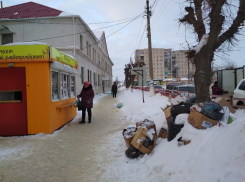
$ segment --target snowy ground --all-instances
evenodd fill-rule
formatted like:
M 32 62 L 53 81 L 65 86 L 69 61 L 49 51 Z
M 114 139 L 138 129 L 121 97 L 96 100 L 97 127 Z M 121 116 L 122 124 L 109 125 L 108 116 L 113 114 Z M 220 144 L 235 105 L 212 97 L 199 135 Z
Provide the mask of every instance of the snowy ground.
M 185 125 L 175 139 L 168 143 L 166 139 L 157 138 L 157 144 L 153 150 L 149 155 L 143 155 L 136 159 L 128 159 L 124 153 L 127 148 L 122 135 L 122 131 L 124 127 L 130 124 L 147 119 L 154 121 L 158 132 L 162 126 L 167 126 L 165 117 L 160 107 L 164 108 L 169 104 L 168 98 L 157 94 L 151 98 L 148 92 L 144 92 L 145 100 L 143 104 L 142 95 L 142 91 L 136 90 L 132 92 L 122 87 L 116 99 L 107 94 L 103 94 L 95 96 L 92 120 L 92 124 L 79 125 L 78 122 L 82 116 L 80 111 L 74 120 L 60 130 L 55 132 L 51 135 L 41 134 L 23 137 L 0 137 L 0 182 L 5 181 L 43 181 L 92 181 L 125 182 L 138 181 L 145 182 L 152 181 L 161 182 L 165 181 L 198 182 L 228 182 L 232 181 L 243 182 L 245 178 L 245 139 L 245 114 L 244 110 L 238 110 L 235 114 L 238 118 L 233 123 L 221 127 L 215 126 L 209 129 L 203 130 L 199 130 L 192 127 L 187 120 L 188 115 L 184 114 L 177 116 L 181 119 L 185 121 Z M 182 147 L 178 147 L 176 139 L 180 137 L 191 140 L 191 143 Z M 123 103 L 123 107 L 119 109 L 115 107 L 119 102 Z
M 192 127 L 187 120 L 188 114 L 182 114 L 178 116 L 185 121 L 185 125 L 175 139 L 169 142 L 165 139 L 157 138 L 157 145 L 149 155 L 145 155 L 135 159 L 129 159 L 123 154 L 127 148 L 125 144 L 120 131 L 113 134 L 109 137 L 113 144 L 113 148 L 118 150 L 111 150 L 110 156 L 117 156 L 114 163 L 108 166 L 106 171 L 102 176 L 101 181 L 119 181 L 123 182 L 128 181 L 161 181 L 202 182 L 231 182 L 229 181 L 243 182 L 245 178 L 245 161 L 245 114 L 244 110 L 239 110 L 234 114 L 239 118 L 232 123 L 223 127 L 215 126 L 209 129 L 203 130 L 199 130 Z M 145 119 L 153 120 L 156 124 L 158 133 L 161 127 L 166 125 L 165 115 L 159 107 L 165 107 L 169 103 L 167 98 L 158 94 L 153 97 L 149 97 L 149 92 L 145 92 L 145 103 L 142 102 L 142 92 L 138 90 L 134 90 L 132 94 L 129 90 L 122 90 L 118 98 L 125 106 L 121 109 L 123 114 L 127 115 L 127 119 L 133 123 Z M 190 144 L 180 147 L 177 144 L 177 140 L 181 135 L 183 139 L 191 140 Z

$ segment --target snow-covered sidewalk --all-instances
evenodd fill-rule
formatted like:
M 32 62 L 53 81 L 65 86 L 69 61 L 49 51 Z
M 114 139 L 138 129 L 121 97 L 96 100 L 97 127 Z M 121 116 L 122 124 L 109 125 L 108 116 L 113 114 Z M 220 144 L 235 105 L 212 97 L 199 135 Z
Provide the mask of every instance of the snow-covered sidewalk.
M 168 98 L 157 94 L 150 98 L 149 92 L 145 92 L 145 104 L 142 100 L 142 91 L 138 90 L 131 91 L 122 88 L 116 99 L 109 95 L 95 96 L 96 103 L 92 111 L 92 124 L 77 124 L 81 117 L 80 111 L 74 121 L 66 125 L 62 130 L 58 131 L 51 135 L 41 134 L 24 137 L 0 137 L 0 181 L 44 181 L 61 182 L 65 181 L 88 182 L 93 181 L 106 182 L 130 182 L 137 181 L 146 182 L 151 181 L 160 182 L 164 181 L 171 182 L 179 181 L 184 182 L 217 182 L 215 181 L 227 182 L 234 181 L 239 182 L 243 182 L 245 178 L 245 151 L 245 114 L 244 110 L 238 110 L 235 114 L 238 118 L 230 124 L 222 127 L 217 126 L 204 130 L 195 129 L 187 120 L 188 114 L 183 114 L 176 116 L 185 123 L 184 127 L 174 140 L 168 143 L 166 139 L 158 138 L 156 144 L 157 144 L 149 155 L 143 155 L 135 159 L 130 159 L 126 157 L 125 152 L 127 148 L 122 135 L 122 130 L 128 125 L 147 119 L 154 121 L 158 132 L 162 126 L 167 127 L 165 116 L 160 107 L 165 108 L 169 103 Z M 186 139 L 191 140 L 190 144 L 180 147 L 176 144 L 179 137 Z M 123 107 L 119 109 L 116 106 L 118 102 L 122 103 Z
M 117 100 L 110 95 L 106 94 L 103 94 L 99 96 L 95 96 L 95 102 L 94 107 L 92 110 L 92 124 L 78 124 L 78 122 L 81 118 L 81 112 L 79 111 L 76 117 L 73 121 L 69 123 L 60 130 L 50 135 L 44 134 L 39 134 L 31 136 L 15 137 L 0 137 L 0 181 L 14 181 L 18 182 L 21 181 L 25 182 L 30 181 L 41 182 L 45 181 L 50 182 L 64 182 L 71 181 L 78 182 L 82 181 L 86 182 L 93 181 L 99 181 L 102 174 L 111 160 L 111 158 L 106 158 L 109 149 L 101 150 L 101 146 L 106 146 L 106 144 L 112 142 L 107 140 L 107 136 L 122 129 L 125 125 L 120 122 L 121 116 L 119 110 L 113 105 L 117 104 Z M 102 158 L 98 163 L 98 156 L 102 156 Z

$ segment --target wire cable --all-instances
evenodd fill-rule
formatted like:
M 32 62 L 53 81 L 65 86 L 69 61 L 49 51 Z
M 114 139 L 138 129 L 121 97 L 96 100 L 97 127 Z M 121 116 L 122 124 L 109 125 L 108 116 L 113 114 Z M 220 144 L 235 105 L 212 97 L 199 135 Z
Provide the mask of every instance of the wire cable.
M 51 39 L 64 37 L 69 36 L 75 35 L 78 34 L 82 34 L 87 32 L 91 32 L 89 31 L 90 30 L 83 32 L 78 32 L 74 34 L 68 34 L 60 36 L 52 37 L 51 37 L 40 39 L 33 40 L 25 41 L 26 42 L 36 41 L 45 40 Z M 127 21 L 112 25 L 105 27 L 100 28 L 92 30 L 91 31 L 94 31 L 102 29 L 107 28 L 118 25 L 123 23 L 130 22 L 128 24 L 135 20 L 139 18 L 139 17 L 132 20 L 128 21 Z

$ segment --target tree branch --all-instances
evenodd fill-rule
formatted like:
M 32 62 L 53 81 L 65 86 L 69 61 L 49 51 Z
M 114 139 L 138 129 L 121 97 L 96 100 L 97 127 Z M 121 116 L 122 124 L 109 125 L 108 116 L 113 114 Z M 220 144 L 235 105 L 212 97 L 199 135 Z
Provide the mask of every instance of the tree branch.
M 186 23 L 192 25 L 193 25 L 195 31 L 198 35 L 199 42 L 201 39 L 203 34 L 204 34 L 202 29 L 200 29 L 199 21 L 197 21 L 195 17 L 194 10 L 192 7 L 185 7 L 185 11 L 186 11 L 189 13 L 186 15 L 181 19 L 179 19 L 179 22 L 182 23 Z
M 223 6 L 226 1 L 227 0 L 215 0 L 212 4 L 212 9 L 210 13 L 209 12 L 210 22 L 210 31 L 208 43 L 212 46 L 216 43 L 218 35 L 219 35 L 222 29 L 225 18 L 222 14 L 221 16 L 221 11 Z
M 240 3 L 239 10 L 238 10 L 236 18 L 234 19 L 232 24 L 228 30 L 221 35 L 218 39 L 218 40 L 215 45 L 215 49 L 216 49 L 223 43 L 228 40 L 230 42 L 232 42 L 232 39 L 235 39 L 234 34 L 238 33 L 239 29 L 239 28 L 244 21 L 245 15 L 245 0 L 240 0 Z
M 201 7 L 202 9 L 202 4 L 203 0 L 194 0 L 195 7 L 195 11 L 197 19 L 196 26 L 197 26 L 199 30 L 199 35 L 198 33 L 199 37 L 198 36 L 199 40 L 200 41 L 203 35 L 206 34 L 206 29 L 204 24 L 202 15 L 203 13 Z

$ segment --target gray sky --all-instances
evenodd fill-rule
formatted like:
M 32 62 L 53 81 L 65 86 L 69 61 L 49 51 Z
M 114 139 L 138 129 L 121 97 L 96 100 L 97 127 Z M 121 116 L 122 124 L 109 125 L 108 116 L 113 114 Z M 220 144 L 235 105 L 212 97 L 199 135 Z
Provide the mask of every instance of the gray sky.
M 146 0 L 51 0 L 31 0 L 34 2 L 38 3 L 63 11 L 74 14 L 80 15 L 83 20 L 89 25 L 92 30 L 100 28 L 105 32 L 106 37 L 111 36 L 106 39 L 110 58 L 114 62 L 113 73 L 113 78 L 114 80 L 117 76 L 119 80 L 124 80 L 124 67 L 129 61 L 131 55 L 134 60 L 134 51 L 139 48 L 142 49 L 148 47 L 146 32 L 143 33 L 146 23 L 146 18 L 138 18 L 121 30 L 110 36 L 112 34 L 130 22 L 128 22 L 107 28 L 102 28 L 110 25 L 119 23 L 121 22 L 112 22 L 128 18 L 136 17 L 142 13 L 146 5 Z M 183 26 L 178 25 L 178 20 L 181 16 L 182 4 L 183 0 L 156 0 L 155 6 L 151 20 L 152 40 L 152 48 L 172 48 L 175 50 L 184 50 L 188 49 L 187 41 L 191 45 L 196 45 L 194 35 Z M 226 59 L 236 62 L 237 67 L 245 65 L 245 37 L 242 35 L 237 37 L 241 42 L 236 46 L 232 52 L 228 52 L 229 56 L 225 56 Z M 22 0 L 8 0 L 2 2 L 4 7 L 25 3 L 30 1 Z M 221 55 L 215 57 L 215 63 L 221 66 L 225 64 L 227 60 L 222 60 Z M 111 23 L 89 24 L 92 23 L 98 23 L 100 22 L 111 22 Z M 149 0 L 151 6 L 155 0 Z

